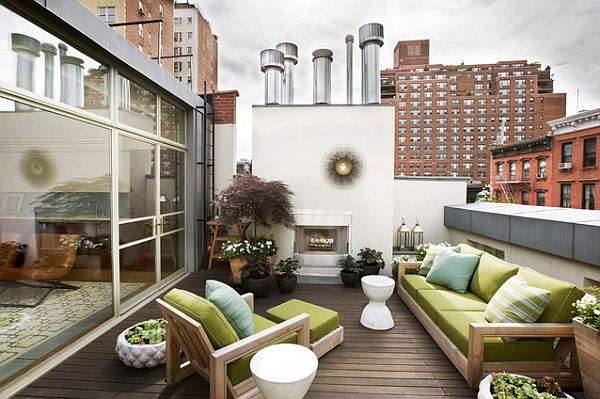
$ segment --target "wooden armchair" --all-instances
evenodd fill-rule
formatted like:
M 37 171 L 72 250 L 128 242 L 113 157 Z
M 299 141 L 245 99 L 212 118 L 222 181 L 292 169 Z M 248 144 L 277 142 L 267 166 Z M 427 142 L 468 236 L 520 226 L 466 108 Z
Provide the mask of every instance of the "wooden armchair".
M 227 371 L 228 365 L 234 361 L 273 343 L 278 340 L 292 333 L 297 332 L 297 343 L 304 346 L 309 347 L 309 314 L 302 314 L 220 349 L 215 350 L 201 324 L 162 300 L 156 299 L 158 305 L 162 314 L 167 321 L 166 350 L 167 385 L 172 385 L 195 372 L 210 383 L 210 399 L 226 399 L 228 391 L 233 398 L 251 398 L 260 394 L 252 377 L 233 385 L 230 380 Z M 249 293 L 242 296 L 252 311 L 254 310 L 253 294 Z M 181 351 L 185 356 L 185 361 L 181 362 Z

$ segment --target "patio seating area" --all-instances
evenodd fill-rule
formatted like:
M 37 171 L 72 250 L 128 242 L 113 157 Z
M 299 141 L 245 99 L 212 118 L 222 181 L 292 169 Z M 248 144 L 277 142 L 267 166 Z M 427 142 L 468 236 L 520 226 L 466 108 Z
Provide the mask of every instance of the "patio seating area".
M 300 284 L 292 294 L 280 294 L 274 286 L 267 298 L 255 298 L 256 313 L 265 314 L 266 310 L 293 297 L 338 311 L 345 335 L 345 342 L 319 360 L 318 372 L 306 398 L 372 398 L 376 397 L 415 398 L 474 398 L 477 394 L 467 386 L 466 382 L 397 295 L 392 295 L 387 303 L 395 322 L 395 328 L 385 331 L 368 330 L 359 324 L 360 313 L 368 301 L 359 286 L 345 289 L 342 285 Z M 115 341 L 121 331 L 139 321 L 161 316 L 157 306 L 153 301 L 17 394 L 15 398 L 54 398 L 175 398 L 184 397 L 209 398 L 209 385 L 199 375 L 192 375 L 172 388 L 167 388 L 165 366 L 152 369 L 136 369 L 123 366 L 114 352 Z M 227 281 L 229 271 L 222 266 L 188 276 L 177 287 L 203 295 L 205 280 L 209 278 Z

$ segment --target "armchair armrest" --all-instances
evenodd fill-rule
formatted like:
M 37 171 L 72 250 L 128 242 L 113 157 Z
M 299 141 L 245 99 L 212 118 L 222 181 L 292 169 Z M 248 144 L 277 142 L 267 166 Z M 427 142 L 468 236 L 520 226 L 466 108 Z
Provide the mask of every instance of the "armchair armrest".
M 414 261 L 416 262 L 399 262 L 398 265 L 398 275 L 402 275 L 407 273 L 405 272 L 410 269 L 417 269 L 421 266 L 422 262 L 418 261 Z
M 227 364 L 251 352 L 261 348 L 291 333 L 298 332 L 298 344 L 309 347 L 309 315 L 304 313 L 288 320 L 218 350 L 212 353 L 210 359 L 211 380 L 210 382 L 211 398 L 222 398 L 226 397 L 227 383 Z
M 247 303 L 252 313 L 254 313 L 254 294 L 250 292 L 242 295 L 241 296 L 243 300 Z

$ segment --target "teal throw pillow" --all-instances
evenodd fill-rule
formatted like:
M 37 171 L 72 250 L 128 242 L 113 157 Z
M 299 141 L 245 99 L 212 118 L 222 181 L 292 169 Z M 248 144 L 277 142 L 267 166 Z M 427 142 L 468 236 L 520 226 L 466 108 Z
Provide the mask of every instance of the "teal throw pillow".
M 477 255 L 458 253 L 450 249 L 444 249 L 439 251 L 433 261 L 433 265 L 425 280 L 429 283 L 441 285 L 459 293 L 465 293 L 469 285 L 471 279 L 480 259 Z
M 239 337 L 241 339 L 245 338 L 254 334 L 254 324 L 252 312 L 244 299 L 232 288 L 226 284 L 215 280 L 207 280 L 205 286 L 205 293 L 206 299 L 212 303 L 220 310 Z
M 433 264 L 434 259 L 439 251 L 445 249 L 451 249 L 457 252 L 461 252 L 459 247 L 455 246 L 456 247 L 449 247 L 442 245 L 438 245 L 430 244 L 426 254 L 424 258 L 418 271 L 418 274 L 425 276 L 429 273 Z

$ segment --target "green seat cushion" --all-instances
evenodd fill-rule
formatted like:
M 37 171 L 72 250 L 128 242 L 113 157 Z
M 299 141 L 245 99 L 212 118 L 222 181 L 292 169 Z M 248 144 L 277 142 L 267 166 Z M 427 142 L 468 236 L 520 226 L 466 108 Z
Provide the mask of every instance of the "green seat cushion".
M 419 290 L 434 290 L 438 289 L 445 290 L 445 288 L 439 285 L 433 284 L 427 282 L 424 276 L 416 274 L 412 274 L 408 275 L 401 275 L 401 284 L 413 299 L 417 300 L 417 294 Z
M 254 354 L 259 351 L 256 350 L 241 357 L 228 365 L 228 375 L 233 385 L 235 385 L 251 377 L 250 362 Z M 253 314 L 254 331 L 258 333 L 266 329 L 277 325 L 277 324 L 259 315 Z M 270 344 L 295 343 L 297 342 L 296 333 L 292 333 Z
M 214 348 L 219 349 L 235 342 L 239 341 L 239 338 L 225 317 L 214 304 L 207 300 L 188 291 L 177 289 L 173 289 L 163 298 L 166 302 L 195 320 L 201 324 Z
M 445 290 L 419 290 L 417 297 L 417 302 L 420 306 L 437 325 L 439 311 L 476 311 L 483 312 L 487 304 L 477 296 L 469 292 L 462 294 L 453 291 Z
M 484 340 L 484 361 L 549 361 L 553 359 L 553 346 L 552 342 L 533 338 L 522 338 L 510 343 L 506 343 L 499 337 L 486 337 Z M 461 311 L 440 311 L 439 316 L 438 325 L 442 331 L 457 347 L 466 357 L 468 354 L 468 347 L 469 325 L 472 323 L 486 323 L 483 312 Z
M 474 273 L 469 287 L 469 291 L 477 295 L 486 302 L 489 302 L 492 297 L 497 291 L 507 280 L 518 272 L 519 267 L 504 261 L 488 253 L 482 253 L 479 263 Z
M 267 318 L 276 323 L 280 323 L 290 319 L 303 313 L 309 314 L 310 318 L 310 342 L 314 343 L 331 332 L 339 326 L 339 316 L 337 312 L 312 304 L 296 299 L 292 299 L 272 308 L 268 309 L 266 313 Z
M 207 280 L 205 284 L 205 297 L 221 311 L 240 339 L 245 338 L 254 334 L 254 324 L 252 312 L 244 299 L 232 288 L 226 284 L 215 280 Z
M 477 255 L 458 253 L 450 249 L 439 250 L 434 260 L 432 267 L 426 278 L 427 282 L 444 286 L 454 291 L 461 293 L 466 293 L 470 281 L 480 259 Z
M 451 249 L 457 252 L 460 252 L 460 249 L 457 247 L 448 247 L 443 245 L 439 245 L 429 244 L 429 246 L 425 256 L 417 273 L 424 276 L 427 276 L 432 267 L 434 259 L 439 251 L 446 249 Z
M 563 281 L 550 277 L 528 268 L 521 267 L 516 275 L 521 278 L 530 286 L 544 289 L 550 291 L 551 297 L 549 304 L 538 320 L 538 322 L 547 323 L 563 323 L 570 322 L 572 316 L 573 308 L 572 304 L 583 297 L 585 293 L 582 289 L 571 283 Z
M 485 251 L 475 248 L 467 244 L 462 243 L 458 245 L 459 250 L 460 248 L 460 253 L 464 253 L 471 254 L 479 256 L 481 256 Z

